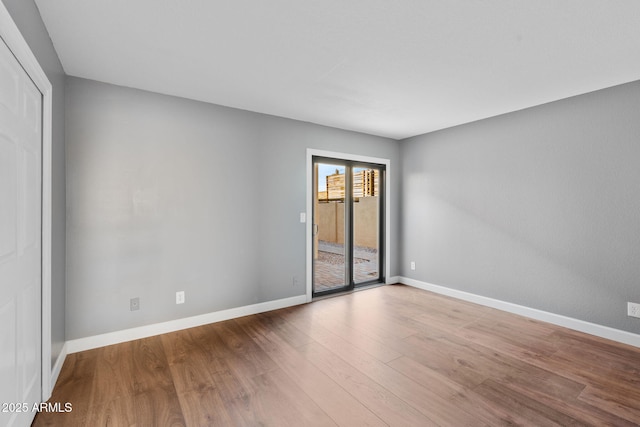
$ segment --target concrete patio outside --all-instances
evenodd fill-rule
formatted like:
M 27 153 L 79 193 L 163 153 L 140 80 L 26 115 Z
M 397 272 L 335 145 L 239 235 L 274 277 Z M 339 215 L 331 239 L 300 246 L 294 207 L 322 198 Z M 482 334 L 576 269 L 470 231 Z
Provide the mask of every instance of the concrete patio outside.
M 320 292 L 344 286 L 345 282 L 345 273 L 344 246 L 341 244 L 319 240 L 318 245 L 318 257 L 314 262 L 314 292 Z M 378 263 L 378 252 L 376 248 L 358 247 L 354 247 L 354 280 L 356 284 L 372 280 L 377 278 L 379 274 Z

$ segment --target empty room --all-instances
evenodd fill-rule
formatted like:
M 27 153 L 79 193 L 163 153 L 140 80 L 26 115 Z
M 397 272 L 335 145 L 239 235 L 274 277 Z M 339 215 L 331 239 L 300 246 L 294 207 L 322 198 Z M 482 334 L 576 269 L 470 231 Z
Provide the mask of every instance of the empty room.
M 0 426 L 313 426 L 640 425 L 640 23 L 640 3 L 633 1 L 576 0 L 544 1 L 238 0 L 234 1 L 136 0 L 0 0 Z

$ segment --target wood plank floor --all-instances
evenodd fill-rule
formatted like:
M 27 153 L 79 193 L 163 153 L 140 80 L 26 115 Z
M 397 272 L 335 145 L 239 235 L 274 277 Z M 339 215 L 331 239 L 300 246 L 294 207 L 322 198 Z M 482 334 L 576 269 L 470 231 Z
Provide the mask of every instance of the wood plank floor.
M 40 413 L 33 424 L 37 426 L 320 426 L 401 425 L 405 426 L 552 425 L 640 425 L 640 349 L 398 284 L 370 289 L 291 308 L 246 317 L 69 355 L 64 365 L 50 402 L 73 403 L 72 413 Z

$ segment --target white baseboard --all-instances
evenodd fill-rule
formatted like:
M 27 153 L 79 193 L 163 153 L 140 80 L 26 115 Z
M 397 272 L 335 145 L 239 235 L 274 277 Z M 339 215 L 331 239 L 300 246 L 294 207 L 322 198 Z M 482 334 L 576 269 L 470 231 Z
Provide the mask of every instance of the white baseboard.
M 288 307 L 307 303 L 306 295 L 293 297 L 245 306 L 215 312 L 149 325 L 66 341 L 66 350 L 69 354 L 105 346 L 153 336 L 226 320 Z
M 400 282 L 402 278 L 401 276 L 394 276 L 386 278 L 386 280 L 385 284 L 395 284 Z
M 470 293 L 408 278 L 400 276 L 397 282 L 421 289 L 501 310 L 564 327 L 618 342 L 638 347 L 640 347 L 640 335 L 629 332 L 552 313 Z
M 51 376 L 51 387 L 50 394 L 55 387 L 57 380 L 59 376 L 65 360 L 68 353 L 67 348 L 67 343 L 65 342 L 56 360 L 52 369 Z

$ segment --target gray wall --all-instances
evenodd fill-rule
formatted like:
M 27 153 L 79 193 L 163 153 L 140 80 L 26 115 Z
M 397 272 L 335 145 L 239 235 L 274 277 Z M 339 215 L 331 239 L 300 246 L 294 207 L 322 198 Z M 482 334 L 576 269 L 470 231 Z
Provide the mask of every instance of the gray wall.
M 265 301 L 304 294 L 303 279 L 298 288 L 292 287 L 292 276 L 305 277 L 304 226 L 298 222 L 298 213 L 305 210 L 305 149 L 309 147 L 392 159 L 392 276 L 396 274 L 638 333 L 640 321 L 626 317 L 626 301 L 640 302 L 640 244 L 640 166 L 640 119 L 640 82 L 633 83 L 405 140 L 400 145 L 390 140 L 72 78 L 67 78 L 68 183 L 65 187 L 65 75 L 33 0 L 3 0 L 54 87 L 53 149 L 53 215 L 52 356 L 55 361 L 65 339 L 65 311 L 69 339 Z M 69 190 L 68 299 L 65 310 L 65 188 Z M 141 311 L 130 313 L 127 300 L 135 295 L 141 297 Z M 174 291 L 186 290 L 187 304 L 175 306 Z M 417 271 L 409 271 L 409 261 L 417 262 Z
M 306 210 L 306 148 L 312 148 L 389 158 L 393 168 L 399 157 L 399 145 L 396 141 L 116 86 L 68 76 L 66 97 L 67 133 L 68 258 L 67 289 L 67 338 L 72 339 L 231 308 L 305 294 L 305 225 L 299 222 L 299 213 Z M 397 203 L 393 208 L 392 236 L 399 236 Z M 175 291 L 186 290 L 186 304 L 175 305 Z M 141 310 L 129 311 L 129 298 L 140 297 Z M 398 175 L 392 177 L 395 194 L 400 190 Z M 397 258 L 392 258 L 392 275 L 396 274 Z M 392 243 L 392 253 L 398 254 L 397 238 Z M 300 278 L 300 284 L 293 288 L 293 276 Z
M 53 87 L 53 124 L 52 147 L 52 211 L 52 317 L 51 321 L 52 333 L 52 364 L 55 363 L 65 341 L 65 193 L 65 103 L 64 99 L 65 89 L 65 75 L 63 69 L 35 4 L 32 0 L 2 0 L 47 76 Z
M 399 269 L 404 276 L 632 332 L 640 333 L 640 320 L 626 317 L 626 302 L 640 300 L 640 81 L 604 90 L 402 141 L 402 263 Z M 409 270 L 410 261 L 416 261 L 417 270 Z

